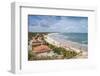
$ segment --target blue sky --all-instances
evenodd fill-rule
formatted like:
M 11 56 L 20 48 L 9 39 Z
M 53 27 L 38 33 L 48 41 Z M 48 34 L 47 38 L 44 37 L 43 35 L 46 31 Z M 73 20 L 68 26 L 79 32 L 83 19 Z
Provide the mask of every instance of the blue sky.
M 84 17 L 72 16 L 52 16 L 38 15 L 28 15 L 28 26 L 29 32 L 67 32 L 82 33 L 87 33 L 88 31 L 88 17 Z

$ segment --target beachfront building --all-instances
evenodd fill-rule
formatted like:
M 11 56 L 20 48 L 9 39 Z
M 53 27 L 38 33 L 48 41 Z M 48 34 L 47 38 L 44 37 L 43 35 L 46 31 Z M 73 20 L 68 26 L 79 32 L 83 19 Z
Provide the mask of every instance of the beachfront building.
M 51 50 L 46 44 L 45 46 L 45 41 L 43 40 L 43 36 L 38 34 L 36 36 L 32 37 L 32 40 L 30 40 L 30 44 L 29 45 L 31 46 L 31 50 L 36 53 L 42 53 L 51 51 Z
M 46 42 L 43 41 L 41 35 L 39 38 L 39 35 L 37 35 L 33 37 L 31 38 L 33 39 L 29 40 L 29 46 L 28 44 L 29 50 L 33 50 L 34 47 L 39 46 L 44 44 Z
M 33 52 L 38 53 L 42 53 L 51 51 L 51 49 L 46 45 L 39 45 L 41 46 L 37 46 L 32 49 Z

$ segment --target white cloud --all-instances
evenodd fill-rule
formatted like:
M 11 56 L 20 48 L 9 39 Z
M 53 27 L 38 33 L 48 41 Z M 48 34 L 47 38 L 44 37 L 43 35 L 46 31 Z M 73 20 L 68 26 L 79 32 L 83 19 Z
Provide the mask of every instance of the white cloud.
M 29 31 L 36 32 L 51 32 L 49 31 L 54 32 L 87 32 L 87 26 L 88 28 L 87 23 L 88 25 L 87 21 L 88 23 L 87 19 L 78 17 L 76 19 L 74 18 L 75 19 L 68 17 L 61 17 L 61 19 L 60 20 L 56 20 L 55 15 L 54 17 L 50 17 L 44 18 L 43 19 L 38 21 L 37 26 L 29 26 Z M 42 16 L 41 17 L 42 19 Z

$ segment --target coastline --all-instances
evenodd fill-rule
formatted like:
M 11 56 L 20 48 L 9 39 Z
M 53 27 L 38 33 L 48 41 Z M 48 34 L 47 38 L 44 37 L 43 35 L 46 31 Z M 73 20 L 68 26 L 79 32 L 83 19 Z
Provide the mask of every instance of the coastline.
M 51 33 L 49 34 L 44 36 L 45 41 L 49 43 L 58 47 L 62 47 L 68 50 L 69 49 L 73 50 L 78 53 L 81 53 L 79 55 L 74 58 L 87 58 L 88 54 L 87 46 L 86 46 L 82 44 L 76 43 L 78 42 L 74 42 L 67 40 L 65 41 L 60 39 L 60 40 L 52 38 L 52 37 L 49 36 L 53 35 L 58 33 Z

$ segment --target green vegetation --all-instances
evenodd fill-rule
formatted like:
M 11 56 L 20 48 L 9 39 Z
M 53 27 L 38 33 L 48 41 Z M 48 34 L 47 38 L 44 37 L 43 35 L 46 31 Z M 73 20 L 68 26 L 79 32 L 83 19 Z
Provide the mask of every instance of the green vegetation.
M 67 50 L 66 49 L 61 47 L 57 47 L 51 44 L 47 43 L 48 47 L 52 49 L 54 52 L 55 53 L 57 53 L 59 55 L 63 55 L 63 57 L 69 59 L 74 57 L 78 55 L 78 53 L 71 49 Z
M 53 49 L 54 53 L 57 53 L 59 56 L 61 53 L 61 49 L 56 47 L 56 48 Z
M 68 59 L 75 57 L 75 56 L 79 54 L 74 51 L 66 50 L 66 52 L 63 52 L 64 57 Z
M 28 60 L 34 60 L 36 56 L 36 54 L 34 52 L 30 51 L 28 51 Z
M 79 55 L 73 50 L 67 50 L 61 47 L 57 47 L 59 48 L 54 48 L 53 51 L 59 55 L 63 55 L 63 57 L 69 59 L 75 57 L 77 55 Z

